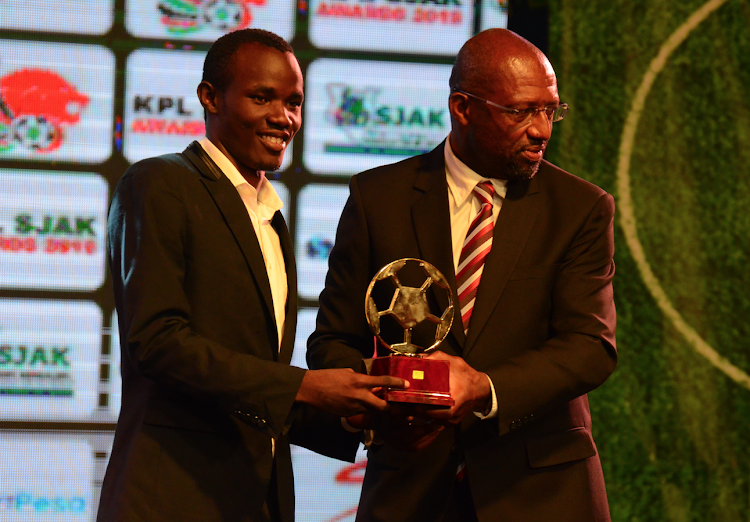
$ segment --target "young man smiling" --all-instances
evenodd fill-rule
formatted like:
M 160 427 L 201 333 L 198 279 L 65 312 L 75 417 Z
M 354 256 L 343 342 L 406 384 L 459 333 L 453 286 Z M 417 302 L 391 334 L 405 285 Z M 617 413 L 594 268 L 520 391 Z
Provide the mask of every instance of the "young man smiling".
M 263 30 L 246 29 L 220 37 L 207 54 L 198 94 L 206 116 L 206 138 L 189 146 L 184 152 L 138 161 L 123 175 L 113 195 L 108 224 L 108 247 L 121 338 L 122 406 L 99 506 L 98 521 L 291 521 L 295 513 L 289 439 L 333 457 L 347 457 L 359 442 L 341 428 L 340 417 L 388 406 L 372 392 L 377 387 L 406 385 L 401 379 L 368 377 L 349 370 L 308 371 L 290 366 L 296 326 L 296 275 L 291 241 L 280 211 L 282 203 L 264 173 L 279 168 L 288 145 L 300 127 L 304 85 L 301 72 L 291 48 L 282 38 Z

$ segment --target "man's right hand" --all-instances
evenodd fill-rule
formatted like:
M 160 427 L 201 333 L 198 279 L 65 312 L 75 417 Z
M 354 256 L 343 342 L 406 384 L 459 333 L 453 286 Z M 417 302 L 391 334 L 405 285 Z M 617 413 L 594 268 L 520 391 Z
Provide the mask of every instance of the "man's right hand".
M 373 376 L 357 373 L 351 369 L 307 370 L 295 399 L 298 402 L 306 404 L 336 415 L 347 417 L 373 410 L 384 410 L 388 408 L 388 403 L 375 394 L 384 388 L 408 388 L 409 384 L 406 380 L 389 376 Z

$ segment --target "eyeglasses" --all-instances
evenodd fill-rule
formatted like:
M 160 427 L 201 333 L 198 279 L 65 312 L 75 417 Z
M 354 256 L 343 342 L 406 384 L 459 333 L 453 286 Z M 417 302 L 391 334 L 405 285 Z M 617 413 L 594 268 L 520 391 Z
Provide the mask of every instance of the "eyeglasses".
M 568 104 L 562 103 L 557 106 L 531 107 L 524 109 L 520 109 L 508 107 L 498 104 L 489 100 L 484 99 L 465 91 L 454 89 L 454 91 L 476 99 L 496 108 L 503 110 L 516 124 L 530 124 L 536 117 L 539 112 L 544 112 L 549 122 L 555 123 L 561 121 L 567 113 L 568 108 Z

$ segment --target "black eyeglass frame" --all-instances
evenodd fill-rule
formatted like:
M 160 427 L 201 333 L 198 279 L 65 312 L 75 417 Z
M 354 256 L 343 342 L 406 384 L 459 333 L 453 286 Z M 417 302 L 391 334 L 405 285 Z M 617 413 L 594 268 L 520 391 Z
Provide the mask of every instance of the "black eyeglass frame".
M 569 107 L 567 103 L 562 103 L 555 107 L 548 106 L 542 107 L 530 107 L 526 109 L 518 109 L 501 105 L 468 92 L 458 89 L 454 89 L 453 92 L 457 92 L 476 99 L 494 107 L 498 108 L 515 117 L 519 124 L 526 123 L 531 123 L 536 117 L 539 112 L 544 112 L 549 122 L 554 123 L 561 121 L 566 114 Z

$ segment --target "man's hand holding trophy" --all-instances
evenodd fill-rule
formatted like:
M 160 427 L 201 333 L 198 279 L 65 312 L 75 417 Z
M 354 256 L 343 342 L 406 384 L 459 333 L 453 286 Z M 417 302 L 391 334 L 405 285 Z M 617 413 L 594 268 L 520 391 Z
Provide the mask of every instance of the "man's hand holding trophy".
M 413 258 L 404 258 L 389 263 L 374 276 L 366 292 L 365 310 L 368 323 L 378 343 L 391 351 L 390 355 L 363 360 L 364 370 L 371 375 L 390 375 L 407 380 L 410 384 L 408 389 L 382 389 L 381 396 L 391 404 L 387 411 L 356 416 L 347 420 L 352 426 L 371 429 L 369 442 L 377 443 L 384 441 L 401 449 L 418 450 L 430 444 L 448 423 L 458 422 L 458 418 L 452 410 L 455 402 L 451 395 L 450 376 L 452 371 L 451 362 L 466 365 L 462 359 L 447 355 L 436 350 L 450 331 L 454 318 L 454 299 L 448 281 L 438 269 L 428 262 Z M 405 281 L 415 284 L 410 287 Z

